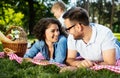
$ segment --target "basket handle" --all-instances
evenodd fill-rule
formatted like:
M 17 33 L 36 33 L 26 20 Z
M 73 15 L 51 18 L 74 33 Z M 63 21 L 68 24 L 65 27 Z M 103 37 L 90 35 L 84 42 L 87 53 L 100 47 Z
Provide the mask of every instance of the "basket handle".
M 6 36 L 12 29 L 16 29 L 20 31 L 24 31 L 23 30 L 21 27 L 15 26 L 13 26 L 9 28 L 5 34 Z
M 27 35 L 23 28 L 18 26 L 12 26 L 12 28 L 11 26 L 5 34 L 6 35 L 8 35 L 11 31 L 12 29 L 16 29 L 20 32 L 19 36 L 21 37 L 16 40 L 20 41 L 21 41 L 21 40 L 26 42 L 27 40 Z

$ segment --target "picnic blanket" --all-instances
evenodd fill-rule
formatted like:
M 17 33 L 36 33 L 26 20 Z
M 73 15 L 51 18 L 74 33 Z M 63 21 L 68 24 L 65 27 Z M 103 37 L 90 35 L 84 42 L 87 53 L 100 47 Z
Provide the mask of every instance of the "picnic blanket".
M 119 73 L 120 75 L 120 60 L 118 60 L 117 59 L 116 64 L 115 66 L 109 65 L 98 65 L 90 67 L 90 69 L 94 70 L 98 70 L 105 69 L 115 72 L 115 73 Z M 41 54 L 40 52 L 39 54 L 38 54 L 33 58 L 32 62 L 33 64 L 42 65 L 47 65 L 45 64 L 40 62 L 41 59 L 45 59 L 44 58 Z M 8 56 L 10 60 L 14 60 L 21 64 L 23 60 L 23 58 L 22 57 L 18 57 L 16 54 L 12 53 L 10 54 L 8 54 Z M 48 63 L 50 64 L 54 64 L 60 67 L 62 67 L 67 66 L 65 64 L 55 63 Z M 0 58 L 4 58 L 5 56 L 4 52 L 0 52 Z
M 31 63 L 32 61 L 33 64 L 42 65 L 49 65 L 47 64 L 42 62 L 40 62 L 40 61 L 45 59 L 40 52 L 32 59 Z M 14 60 L 18 62 L 20 64 L 23 62 L 24 58 L 20 57 L 13 53 L 8 54 L 6 55 L 8 56 L 10 60 Z M 59 67 L 67 66 L 65 64 L 61 64 L 56 62 L 50 62 L 49 64 L 54 64 L 58 66 Z M 0 52 L 0 58 L 5 58 L 5 53 L 4 52 Z

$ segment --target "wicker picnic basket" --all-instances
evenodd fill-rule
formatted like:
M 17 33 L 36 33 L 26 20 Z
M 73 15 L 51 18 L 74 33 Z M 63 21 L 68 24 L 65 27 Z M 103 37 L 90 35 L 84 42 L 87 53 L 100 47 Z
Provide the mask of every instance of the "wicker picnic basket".
M 5 35 L 8 36 L 6 35 L 11 34 L 11 31 L 14 30 L 18 30 L 19 32 L 19 38 L 18 38 L 13 41 L 11 42 L 13 43 L 9 42 L 11 43 L 6 42 L 2 42 L 3 48 L 3 49 L 7 48 L 13 50 L 15 54 L 16 54 L 21 57 L 23 57 L 24 53 L 25 54 L 27 47 L 27 35 L 23 28 L 16 26 L 11 26 L 13 27 L 9 28 Z

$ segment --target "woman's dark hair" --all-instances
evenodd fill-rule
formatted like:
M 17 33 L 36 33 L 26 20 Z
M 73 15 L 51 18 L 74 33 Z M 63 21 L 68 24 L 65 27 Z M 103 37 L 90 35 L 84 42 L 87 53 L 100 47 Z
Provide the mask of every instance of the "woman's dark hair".
M 60 23 L 57 19 L 53 18 L 42 18 L 42 20 L 41 18 L 35 26 L 34 25 L 33 33 L 37 39 L 42 40 L 44 40 L 45 36 L 44 38 L 45 32 L 45 31 L 48 27 L 50 24 L 57 24 L 59 28 L 60 34 L 61 36 L 62 34 L 65 35 L 64 31 L 63 31 Z M 49 35 L 49 34 L 48 33 L 48 35 Z
M 89 25 L 89 17 L 88 12 L 84 9 L 80 7 L 72 7 L 72 8 L 65 12 L 65 14 L 63 16 L 64 19 L 68 19 L 67 18 L 71 21 L 76 21 L 87 26 Z

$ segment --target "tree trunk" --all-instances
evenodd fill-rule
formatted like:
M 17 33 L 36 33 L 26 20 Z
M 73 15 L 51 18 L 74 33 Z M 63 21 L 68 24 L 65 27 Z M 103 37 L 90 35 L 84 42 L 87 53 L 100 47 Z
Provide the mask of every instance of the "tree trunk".
M 34 3 L 33 0 L 28 0 L 29 8 L 29 35 L 31 35 L 33 31 L 34 23 L 34 17 L 35 17 L 33 4 Z
M 113 20 L 114 12 L 114 7 L 115 3 L 114 5 L 114 0 L 112 0 L 112 7 L 111 16 L 110 25 L 110 29 L 112 29 Z
M 89 0 L 83 0 L 84 7 L 88 12 L 89 14 Z
M 86 3 L 86 9 L 88 12 L 89 14 L 89 0 L 87 0 Z

